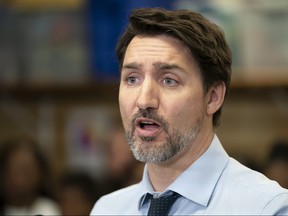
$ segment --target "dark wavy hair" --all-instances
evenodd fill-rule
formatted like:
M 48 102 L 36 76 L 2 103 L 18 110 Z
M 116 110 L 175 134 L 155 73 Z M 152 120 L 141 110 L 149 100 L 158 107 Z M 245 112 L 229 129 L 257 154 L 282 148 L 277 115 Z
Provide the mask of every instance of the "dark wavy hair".
M 188 47 L 196 61 L 200 69 L 204 92 L 207 93 L 209 89 L 213 86 L 223 82 L 226 87 L 225 98 L 230 85 L 231 73 L 232 55 L 231 51 L 225 39 L 224 34 L 221 28 L 198 13 L 188 10 L 177 10 L 171 11 L 160 8 L 140 8 L 132 11 L 129 18 L 129 23 L 123 34 L 119 40 L 116 49 L 120 68 L 122 67 L 127 47 L 131 41 L 136 35 L 153 36 L 164 34 L 178 39 L 184 43 Z M 216 127 L 220 124 L 221 106 L 218 111 L 213 114 L 213 126 Z

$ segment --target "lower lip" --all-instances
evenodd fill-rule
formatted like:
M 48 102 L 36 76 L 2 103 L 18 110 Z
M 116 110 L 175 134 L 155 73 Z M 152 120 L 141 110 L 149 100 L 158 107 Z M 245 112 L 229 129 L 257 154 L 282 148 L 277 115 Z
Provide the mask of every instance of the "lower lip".
M 143 129 L 140 127 L 136 127 L 136 134 L 140 137 L 156 137 L 161 131 L 160 126 L 159 128 L 149 129 Z

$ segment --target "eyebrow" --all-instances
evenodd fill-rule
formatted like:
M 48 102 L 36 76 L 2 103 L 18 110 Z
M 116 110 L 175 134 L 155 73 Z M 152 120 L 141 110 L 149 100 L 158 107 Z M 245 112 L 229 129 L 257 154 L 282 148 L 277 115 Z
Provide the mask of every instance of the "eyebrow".
M 154 68 L 157 70 L 170 70 L 172 69 L 183 70 L 179 65 L 175 64 L 169 64 L 164 62 L 158 61 L 154 63 L 153 64 Z M 144 65 L 139 63 L 133 62 L 131 63 L 130 63 L 123 65 L 121 70 L 130 69 L 142 69 L 143 66 Z
M 179 65 L 175 64 L 170 64 L 163 62 L 156 62 L 152 64 L 154 65 L 153 66 L 158 70 L 170 70 L 172 69 L 183 70 Z
M 134 62 L 130 63 L 129 63 L 122 66 L 121 70 L 128 69 L 141 69 L 143 66 L 144 65 Z

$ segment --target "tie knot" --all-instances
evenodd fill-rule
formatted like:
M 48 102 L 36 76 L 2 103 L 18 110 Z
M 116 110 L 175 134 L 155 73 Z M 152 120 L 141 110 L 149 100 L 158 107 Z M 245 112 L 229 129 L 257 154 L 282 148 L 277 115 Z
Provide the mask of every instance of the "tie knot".
M 167 196 L 164 196 L 156 198 L 151 196 L 151 202 L 150 207 L 148 212 L 148 216 L 161 216 L 168 215 L 169 212 L 172 206 L 177 199 L 180 195 L 177 193 L 173 192 Z

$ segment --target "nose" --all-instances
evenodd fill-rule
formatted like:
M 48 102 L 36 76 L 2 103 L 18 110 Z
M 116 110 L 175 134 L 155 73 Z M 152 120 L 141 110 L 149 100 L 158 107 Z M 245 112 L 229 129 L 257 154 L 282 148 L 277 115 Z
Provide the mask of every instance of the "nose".
M 157 84 L 151 80 L 145 80 L 142 84 L 140 88 L 137 100 L 137 107 L 144 110 L 147 109 L 157 109 L 159 105 L 159 96 L 158 91 Z

